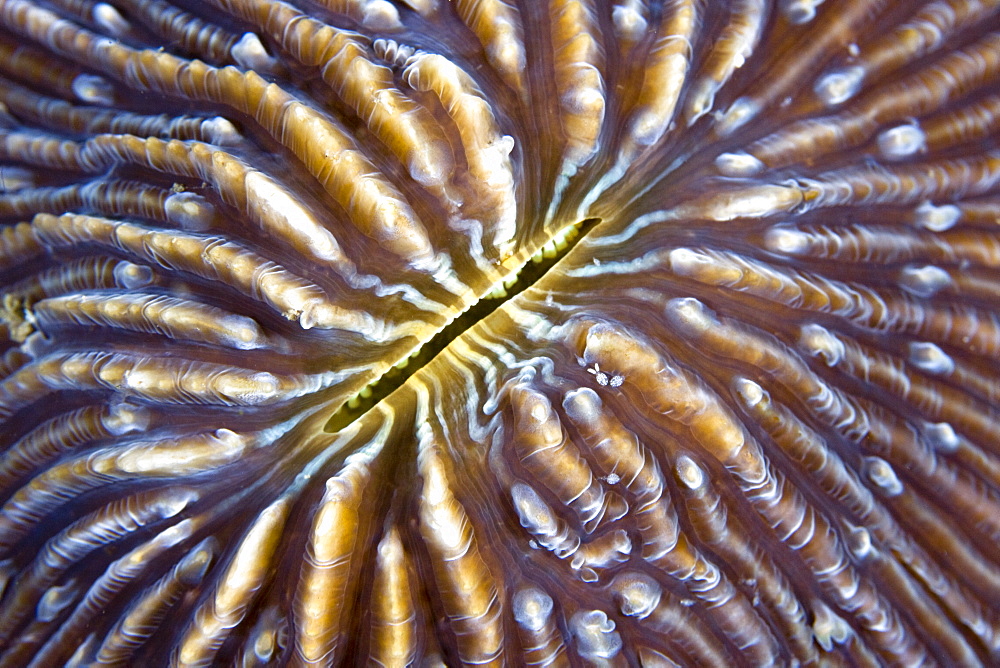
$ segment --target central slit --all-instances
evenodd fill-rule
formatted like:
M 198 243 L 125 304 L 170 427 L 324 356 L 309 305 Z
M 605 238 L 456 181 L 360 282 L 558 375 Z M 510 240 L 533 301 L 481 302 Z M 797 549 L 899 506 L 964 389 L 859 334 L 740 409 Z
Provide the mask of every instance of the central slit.
M 560 249 L 554 241 L 542 247 L 520 269 L 515 282 L 511 283 L 503 281 L 495 285 L 486 297 L 482 298 L 443 328 L 437 334 L 399 363 L 348 401 L 329 419 L 324 428 L 325 432 L 336 432 L 345 428 L 402 385 L 410 377 L 467 330 L 488 316 L 505 303 L 538 281 L 597 225 L 599 219 L 591 218 L 563 229 L 564 233 L 572 229 L 576 230 L 576 235 L 567 239 Z

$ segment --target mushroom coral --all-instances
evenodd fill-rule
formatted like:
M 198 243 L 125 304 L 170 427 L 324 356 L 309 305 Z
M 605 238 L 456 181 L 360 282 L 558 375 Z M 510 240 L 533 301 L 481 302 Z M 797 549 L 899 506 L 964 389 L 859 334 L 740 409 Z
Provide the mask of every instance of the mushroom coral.
M 73 665 L 982 665 L 1000 662 L 1000 145 L 1000 3 L 990 0 L 664 0 L 0 0 L 0 667 Z

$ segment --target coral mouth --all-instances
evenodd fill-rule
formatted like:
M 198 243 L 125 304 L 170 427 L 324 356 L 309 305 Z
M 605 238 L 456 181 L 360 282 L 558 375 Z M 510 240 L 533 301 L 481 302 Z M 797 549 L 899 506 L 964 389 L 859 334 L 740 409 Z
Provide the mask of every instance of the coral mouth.
M 600 219 L 588 218 L 562 227 L 525 262 L 491 287 L 480 299 L 438 331 L 434 336 L 343 403 L 325 425 L 325 432 L 337 432 L 347 427 L 404 384 L 412 376 L 431 361 L 453 341 L 525 290 L 536 284 L 595 228 L 601 223 Z

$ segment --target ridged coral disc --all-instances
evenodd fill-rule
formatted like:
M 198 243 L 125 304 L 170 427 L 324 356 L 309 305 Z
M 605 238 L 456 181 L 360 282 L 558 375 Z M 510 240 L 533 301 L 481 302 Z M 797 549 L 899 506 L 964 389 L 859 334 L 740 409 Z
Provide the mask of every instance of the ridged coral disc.
M 1000 3 L 990 0 L 289 0 L 0 0 L 0 667 L 82 665 L 974 666 L 1000 662 Z

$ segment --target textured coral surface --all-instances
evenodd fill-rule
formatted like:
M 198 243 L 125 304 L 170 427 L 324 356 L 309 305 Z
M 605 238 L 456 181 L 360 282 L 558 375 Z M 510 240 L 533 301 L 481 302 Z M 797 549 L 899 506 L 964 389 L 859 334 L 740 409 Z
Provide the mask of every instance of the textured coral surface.
M 554 665 L 558 666 L 995 665 L 1000 659 L 1000 39 L 996 0 L 288 0 L 0 0 L 0 667 L 65 665 Z

